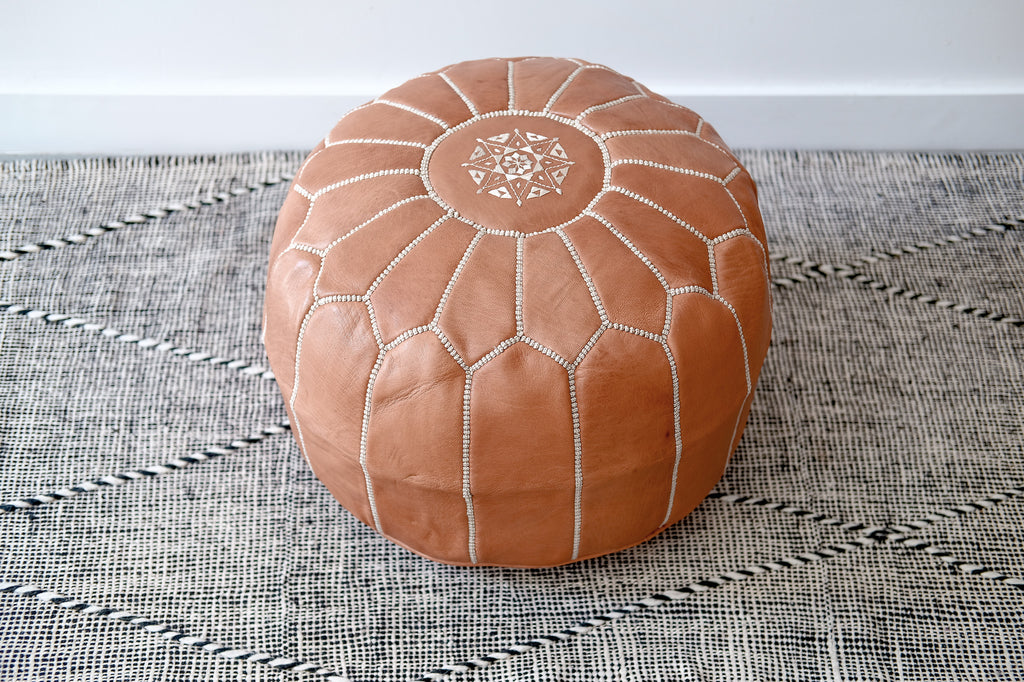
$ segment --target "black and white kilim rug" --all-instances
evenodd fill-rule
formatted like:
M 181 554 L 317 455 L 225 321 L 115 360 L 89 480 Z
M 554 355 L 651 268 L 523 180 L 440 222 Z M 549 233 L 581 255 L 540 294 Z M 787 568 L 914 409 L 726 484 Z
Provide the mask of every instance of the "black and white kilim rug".
M 19 681 L 521 680 L 537 682 L 834 680 L 1019 680 L 1024 661 L 1024 155 L 934 155 L 747 152 L 741 155 L 758 182 L 773 254 L 774 336 L 745 435 L 718 489 L 690 517 L 654 540 L 618 554 L 550 570 L 445 567 L 420 558 L 376 536 L 342 509 L 310 473 L 294 443 L 258 338 L 267 254 L 277 209 L 302 154 L 5 162 L 0 172 L 0 679 Z

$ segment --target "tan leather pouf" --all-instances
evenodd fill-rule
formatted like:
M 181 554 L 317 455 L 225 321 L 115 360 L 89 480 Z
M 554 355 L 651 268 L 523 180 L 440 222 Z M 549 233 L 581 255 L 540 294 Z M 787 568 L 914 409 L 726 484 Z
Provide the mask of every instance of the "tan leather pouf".
M 424 556 L 447 563 L 528 567 L 551 566 L 608 553 L 642 542 L 688 514 L 717 482 L 743 430 L 770 334 L 769 272 L 764 231 L 751 178 L 709 124 L 693 113 L 604 66 L 568 59 L 530 58 L 464 62 L 411 80 L 345 116 L 305 160 L 281 210 L 272 246 L 265 311 L 265 343 L 302 451 L 319 479 L 350 512 L 391 540 Z

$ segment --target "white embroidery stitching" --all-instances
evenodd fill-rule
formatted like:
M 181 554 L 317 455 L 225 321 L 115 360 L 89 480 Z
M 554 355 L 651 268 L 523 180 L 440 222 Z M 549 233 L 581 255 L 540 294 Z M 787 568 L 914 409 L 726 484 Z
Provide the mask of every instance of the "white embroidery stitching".
M 594 207 L 605 194 L 610 186 L 611 164 L 609 153 L 603 139 L 585 126 L 572 120 L 557 114 L 515 110 L 502 110 L 483 114 L 458 124 L 435 139 L 425 152 L 422 160 L 419 174 L 430 197 L 444 210 L 451 211 L 467 224 L 484 233 L 517 238 L 521 236 L 529 237 L 535 234 L 544 234 L 566 227 L 585 215 L 586 211 Z M 430 181 L 429 166 L 432 156 L 438 145 L 450 135 L 479 121 L 503 116 L 538 117 L 547 118 L 575 128 L 592 139 L 597 145 L 602 156 L 604 170 L 601 189 L 581 212 L 572 218 L 560 224 L 533 231 L 526 235 L 514 230 L 499 230 L 487 227 L 460 215 L 456 208 L 448 205 L 438 194 Z
M 450 128 L 449 124 L 440 118 L 411 106 L 389 100 L 377 98 L 374 102 L 376 104 L 381 104 L 403 110 L 421 117 L 436 124 L 445 130 Z
M 446 73 L 442 72 L 438 74 L 460 98 L 466 105 L 470 112 L 474 116 L 479 115 L 479 112 L 475 105 L 455 83 L 448 77 Z

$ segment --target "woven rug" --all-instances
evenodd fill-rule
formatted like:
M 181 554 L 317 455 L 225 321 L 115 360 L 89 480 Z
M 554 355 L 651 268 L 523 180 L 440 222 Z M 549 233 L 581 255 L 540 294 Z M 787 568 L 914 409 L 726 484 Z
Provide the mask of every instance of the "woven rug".
M 269 239 L 299 153 L 5 162 L 0 175 L 0 680 L 32 681 L 525 680 L 535 682 L 677 680 L 1011 680 L 1024 668 L 1024 320 L 1024 156 L 746 152 L 741 156 L 758 182 L 773 256 L 774 336 L 745 434 L 718 488 L 690 517 L 649 542 L 614 555 L 547 570 L 448 567 L 418 557 L 376 536 L 339 506 L 309 471 L 289 433 L 281 398 L 262 352 L 259 329 Z

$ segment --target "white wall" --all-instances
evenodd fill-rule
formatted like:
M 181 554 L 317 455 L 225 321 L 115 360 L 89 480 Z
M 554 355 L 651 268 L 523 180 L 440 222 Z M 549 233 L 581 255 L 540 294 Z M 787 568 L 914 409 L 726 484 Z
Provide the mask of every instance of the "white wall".
M 737 147 L 960 149 L 1024 148 L 1024 3 L 1019 0 L 864 0 L 859 2 L 775 0 L 719 0 L 712 2 L 557 0 L 358 2 L 333 0 L 182 0 L 178 2 L 53 0 L 38 2 L 5 2 L 0 33 L 0 153 L 150 153 L 310 147 L 345 110 L 419 73 L 463 59 L 531 54 L 573 56 L 604 63 L 701 112 Z

